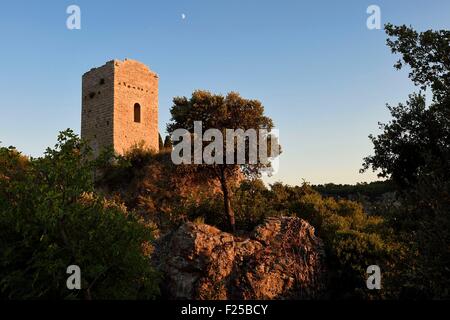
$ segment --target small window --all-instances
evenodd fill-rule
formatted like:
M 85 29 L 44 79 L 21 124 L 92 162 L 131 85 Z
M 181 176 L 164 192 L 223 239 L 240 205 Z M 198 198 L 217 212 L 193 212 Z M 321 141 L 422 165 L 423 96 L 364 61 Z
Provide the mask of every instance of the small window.
M 105 83 L 105 79 L 101 78 L 103 79 L 100 79 L 100 85 L 106 84 Z
M 141 107 L 139 103 L 135 103 L 134 106 L 134 122 L 139 123 L 141 122 Z

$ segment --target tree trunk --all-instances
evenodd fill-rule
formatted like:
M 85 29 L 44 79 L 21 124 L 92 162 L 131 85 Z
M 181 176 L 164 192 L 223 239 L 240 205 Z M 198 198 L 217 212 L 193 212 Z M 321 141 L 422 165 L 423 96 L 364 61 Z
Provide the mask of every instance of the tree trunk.
M 234 212 L 231 205 L 230 196 L 225 174 L 225 170 L 221 168 L 220 173 L 220 180 L 223 194 L 225 214 L 226 214 L 229 220 L 230 228 L 232 232 L 235 232 L 235 219 Z

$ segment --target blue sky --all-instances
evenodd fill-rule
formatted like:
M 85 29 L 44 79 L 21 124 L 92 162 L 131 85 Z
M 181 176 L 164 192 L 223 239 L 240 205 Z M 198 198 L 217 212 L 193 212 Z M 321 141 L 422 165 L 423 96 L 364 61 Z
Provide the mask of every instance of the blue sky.
M 244 97 L 260 99 L 279 130 L 284 152 L 281 157 L 279 173 L 268 181 L 282 181 L 292 185 L 301 183 L 302 179 L 314 183 L 351 183 L 376 180 L 375 174 L 358 174 L 363 157 L 371 153 L 372 147 L 367 135 L 378 132 L 377 122 L 390 119 L 384 104 L 403 102 L 414 89 L 408 79 L 406 71 L 397 72 L 391 67 L 397 59 L 385 45 L 385 33 L 381 30 L 367 30 L 367 7 L 373 3 L 381 7 L 382 23 L 409 24 L 419 29 L 450 29 L 450 0 L 420 1 L 403 0 L 391 1 L 264 1 L 260 0 L 124 1 L 1 1 L 0 13 L 0 140 L 4 146 L 13 145 L 26 154 L 36 156 L 55 143 L 57 132 L 69 127 L 80 132 L 81 94 L 81 75 L 92 67 L 99 66 L 109 60 L 129 58 L 142 61 L 160 75 L 159 91 L 160 131 L 165 135 L 165 125 L 170 119 L 169 110 L 173 96 L 190 95 L 194 89 L 206 89 L 220 94 L 238 90 Z M 67 30 L 66 25 L 66 9 L 71 3 L 81 7 L 81 30 Z

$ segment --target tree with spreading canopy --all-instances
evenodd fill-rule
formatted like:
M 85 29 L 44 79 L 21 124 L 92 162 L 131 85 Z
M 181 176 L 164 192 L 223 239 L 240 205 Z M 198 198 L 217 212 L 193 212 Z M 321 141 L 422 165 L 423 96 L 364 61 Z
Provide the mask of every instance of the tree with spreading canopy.
M 97 160 L 92 160 L 91 152 L 87 144 L 78 138 L 70 129 L 61 133 L 54 148 L 48 148 L 43 157 L 29 158 L 22 155 L 15 148 L 0 148 L 0 299 L 121 299 L 154 298 L 158 293 L 157 274 L 150 265 L 149 251 L 152 233 L 138 216 L 128 210 L 120 203 L 106 199 L 96 193 L 94 189 L 93 172 L 99 164 Z M 68 265 L 78 265 L 81 270 L 81 290 L 70 290 L 66 287 L 67 269 Z
M 201 121 L 202 134 L 209 129 L 215 129 L 222 134 L 223 140 L 220 146 L 213 150 L 209 149 L 213 158 L 215 159 L 213 163 L 190 164 L 183 165 L 193 173 L 202 175 L 207 179 L 215 179 L 219 182 L 223 196 L 224 210 L 232 230 L 235 230 L 235 218 L 233 209 L 231 205 L 232 189 L 231 183 L 244 176 L 250 178 L 260 176 L 262 168 L 270 168 L 271 164 L 258 156 L 256 161 L 249 161 L 250 145 L 250 137 L 246 136 L 244 141 L 245 149 L 245 161 L 241 163 L 237 161 L 227 161 L 227 156 L 233 155 L 233 160 L 237 160 L 239 142 L 233 136 L 230 140 L 232 147 L 227 149 L 226 133 L 227 129 L 248 131 L 248 129 L 261 130 L 266 130 L 269 134 L 263 140 L 258 136 L 256 140 L 258 151 L 267 138 L 267 151 L 265 155 L 270 157 L 275 155 L 270 153 L 273 144 L 278 146 L 278 141 L 269 133 L 273 128 L 273 123 L 271 119 L 264 115 L 264 108 L 260 101 L 242 98 L 238 93 L 232 92 L 225 96 L 213 94 L 208 91 L 194 91 L 191 98 L 181 97 L 173 98 L 173 105 L 170 111 L 172 116 L 171 121 L 167 126 L 167 130 L 172 136 L 176 153 L 177 144 L 172 134 L 178 129 L 185 129 L 193 138 L 190 143 L 195 145 L 194 128 L 196 121 Z M 188 163 L 193 163 L 194 156 L 191 152 Z M 203 141 L 202 146 L 208 146 L 211 142 Z M 217 142 L 215 137 L 209 137 L 209 141 Z

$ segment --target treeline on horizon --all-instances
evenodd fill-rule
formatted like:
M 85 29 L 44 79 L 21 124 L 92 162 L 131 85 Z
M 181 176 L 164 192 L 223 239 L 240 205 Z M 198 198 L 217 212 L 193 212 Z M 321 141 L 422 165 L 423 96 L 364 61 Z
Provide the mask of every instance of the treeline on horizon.
M 450 31 L 428 31 L 420 33 L 407 26 L 393 26 L 389 24 L 385 27 L 391 52 L 401 55 L 396 68 L 408 67 L 410 78 L 420 91 L 410 95 L 406 102 L 389 107 L 392 118 L 388 123 L 380 125 L 381 133 L 370 138 L 374 146 L 374 153 L 364 159 L 362 171 L 374 169 L 384 181 L 352 186 L 331 184 L 312 186 L 306 183 L 294 187 L 275 182 L 268 189 L 259 178 L 260 165 L 229 166 L 185 165 L 175 166 L 170 159 L 170 147 L 156 153 L 137 146 L 123 156 L 116 155 L 109 150 L 93 160 L 88 144 L 69 130 L 60 133 L 56 145 L 39 158 L 28 158 L 12 147 L 0 147 L 0 280 L 0 299 L 152 299 L 165 298 L 159 287 L 164 278 L 151 261 L 156 239 L 172 231 L 187 221 L 210 224 L 227 231 L 247 232 L 271 216 L 293 216 L 308 220 L 324 243 L 326 252 L 327 284 L 325 299 L 449 299 L 450 253 Z M 264 109 L 259 101 L 244 99 L 234 92 L 225 97 L 204 91 L 195 91 L 191 98 L 177 97 L 171 110 L 172 119 L 168 127 L 169 133 L 179 127 L 189 128 L 195 115 L 215 121 L 224 127 L 273 127 L 272 120 L 264 116 Z M 82 290 L 69 291 L 66 286 L 66 267 L 73 264 L 79 265 L 82 271 Z M 379 265 L 382 273 L 382 290 L 366 290 L 366 267 L 374 264 Z M 432 93 L 432 101 L 428 106 L 423 93 L 426 89 Z M 241 117 L 250 109 L 252 117 Z
M 340 184 L 330 183 L 314 185 L 311 185 L 312 188 L 317 191 L 321 194 L 325 196 L 329 196 L 339 198 L 352 198 L 360 196 L 365 196 L 372 200 L 379 198 L 388 193 L 395 192 L 396 188 L 394 183 L 390 180 L 384 180 L 382 181 L 364 182 L 353 184 Z

